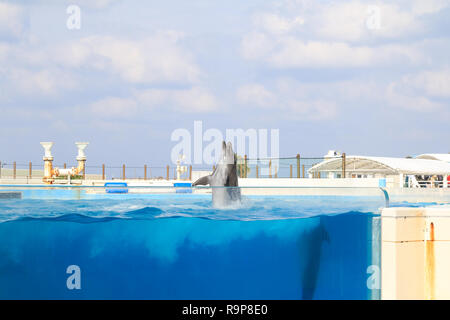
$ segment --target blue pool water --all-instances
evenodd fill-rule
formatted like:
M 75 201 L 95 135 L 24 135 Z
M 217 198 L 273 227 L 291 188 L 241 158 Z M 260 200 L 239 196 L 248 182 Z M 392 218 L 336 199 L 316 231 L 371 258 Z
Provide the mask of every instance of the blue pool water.
M 366 198 L 324 197 L 320 198 L 296 197 L 246 197 L 241 208 L 225 209 L 212 209 L 209 195 L 187 195 L 179 194 L 138 196 L 73 194 L 80 191 L 63 191 L 27 190 L 22 200 L 0 201 L 0 299 L 258 299 L 368 299 L 379 297 L 379 288 L 368 288 L 368 266 L 377 265 L 379 208 L 384 204 L 382 197 Z M 68 276 L 66 270 L 69 265 L 77 265 L 81 271 L 81 290 L 68 290 L 66 283 Z

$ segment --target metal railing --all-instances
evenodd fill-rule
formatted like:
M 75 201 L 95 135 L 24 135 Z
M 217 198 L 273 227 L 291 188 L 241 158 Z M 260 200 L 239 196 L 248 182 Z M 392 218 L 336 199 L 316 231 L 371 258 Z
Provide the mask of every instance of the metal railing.
M 325 157 L 301 157 L 298 155 L 294 157 L 250 159 L 245 156 L 238 156 L 237 167 L 237 173 L 240 178 L 326 178 L 326 173 L 322 172 L 317 172 L 310 176 L 307 171 L 313 166 L 323 161 Z M 142 180 L 159 179 L 164 180 L 175 179 L 177 175 L 176 169 L 176 165 L 129 165 L 125 164 L 119 165 L 111 165 L 103 164 L 91 165 L 87 162 L 85 168 L 85 172 L 71 180 L 83 179 L 88 180 L 120 180 L 131 179 Z M 30 162 L 0 161 L 0 179 L 42 179 L 44 175 L 44 163 L 37 164 Z M 188 169 L 181 175 L 181 179 L 188 180 L 193 179 L 193 172 L 200 171 L 212 172 L 216 166 L 196 165 L 185 165 Z M 77 167 L 77 163 L 58 163 L 54 162 L 52 167 L 65 168 Z M 57 179 L 64 179 L 62 176 Z
M 446 177 L 441 175 L 431 176 L 427 176 L 423 177 L 417 176 L 412 177 L 408 175 L 405 179 L 404 182 L 403 187 L 408 188 L 450 188 L 450 180 L 445 181 Z
M 253 159 L 239 158 L 237 164 L 238 176 L 242 178 L 317 178 L 324 178 L 327 176 L 321 172 L 316 173 L 310 177 L 308 173 L 308 170 L 315 165 L 323 161 L 323 157 L 304 157 L 296 156 L 298 157 L 275 158 Z

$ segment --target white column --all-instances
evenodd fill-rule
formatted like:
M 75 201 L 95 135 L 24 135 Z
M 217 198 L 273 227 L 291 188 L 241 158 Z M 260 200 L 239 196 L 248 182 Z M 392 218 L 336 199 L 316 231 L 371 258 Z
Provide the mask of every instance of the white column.
M 84 176 L 85 170 L 85 165 L 86 159 L 85 150 L 89 143 L 90 142 L 77 142 L 75 143 L 78 149 L 78 154 L 76 158 L 76 159 L 78 163 L 78 173 L 83 173 L 83 177 Z
M 53 182 L 52 178 L 53 170 L 52 164 L 53 160 L 53 157 L 51 153 L 51 149 L 54 143 L 52 142 L 40 142 L 40 143 L 44 149 L 44 158 L 43 156 L 44 164 L 44 174 L 43 181 L 47 183 L 51 183 Z

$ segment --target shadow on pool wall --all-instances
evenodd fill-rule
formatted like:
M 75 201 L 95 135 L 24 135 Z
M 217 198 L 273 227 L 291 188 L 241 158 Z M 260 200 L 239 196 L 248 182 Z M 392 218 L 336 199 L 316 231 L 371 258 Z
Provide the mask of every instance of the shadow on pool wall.
M 253 221 L 219 220 L 196 218 L 162 218 L 150 220 L 106 219 L 94 219 L 81 216 L 68 219 L 36 219 L 18 220 L 0 223 L 0 299 L 303 299 L 368 299 L 371 291 L 366 286 L 368 275 L 366 271 L 371 259 L 370 245 L 371 237 L 369 224 L 374 215 L 365 213 L 351 212 L 345 214 L 294 219 Z M 70 275 L 65 272 L 69 265 L 78 265 L 81 271 L 81 290 L 69 290 L 65 284 Z

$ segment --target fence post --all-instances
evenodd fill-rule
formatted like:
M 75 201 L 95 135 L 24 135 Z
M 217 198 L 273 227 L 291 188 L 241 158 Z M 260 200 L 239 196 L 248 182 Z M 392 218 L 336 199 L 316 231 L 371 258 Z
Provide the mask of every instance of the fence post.
M 67 168 L 66 163 L 63 164 L 63 165 L 64 170 L 65 169 Z
M 189 179 L 191 182 L 192 178 L 192 165 L 190 165 L 189 170 Z
M 342 153 L 342 178 L 345 178 L 346 172 L 346 153 Z
M 246 179 L 248 174 L 247 169 L 247 155 L 244 155 L 244 176 Z
M 274 170 L 275 168 L 274 177 L 277 178 L 278 177 L 277 166 L 275 166 Z
M 258 165 L 256 165 L 256 178 L 259 178 Z
M 126 178 L 125 171 L 125 164 L 123 164 L 123 169 L 122 167 L 123 171 L 122 169 L 123 173 L 122 171 L 123 180 L 127 179 Z
M 297 154 L 296 159 L 297 157 L 297 178 L 300 178 L 300 154 Z
M 29 177 L 31 180 L 32 176 L 32 162 L 29 162 Z
M 166 168 L 167 172 L 166 171 L 167 175 L 167 180 L 169 180 L 169 169 L 170 171 L 169 166 L 168 164 Z
M 83 180 L 87 179 L 86 178 L 86 166 L 84 166 L 83 169 Z
M 144 180 L 147 180 L 147 165 L 144 165 Z
M 293 176 L 293 167 L 291 163 L 290 168 L 290 178 L 294 177 Z
M 305 166 L 303 163 L 302 168 L 302 177 L 305 178 Z
M 13 179 L 16 179 L 16 163 L 14 160 L 13 165 Z
M 105 164 L 102 164 L 102 180 L 105 180 Z
M 272 167 L 272 163 L 270 159 L 269 161 L 269 178 L 272 178 L 272 169 L 271 171 Z

